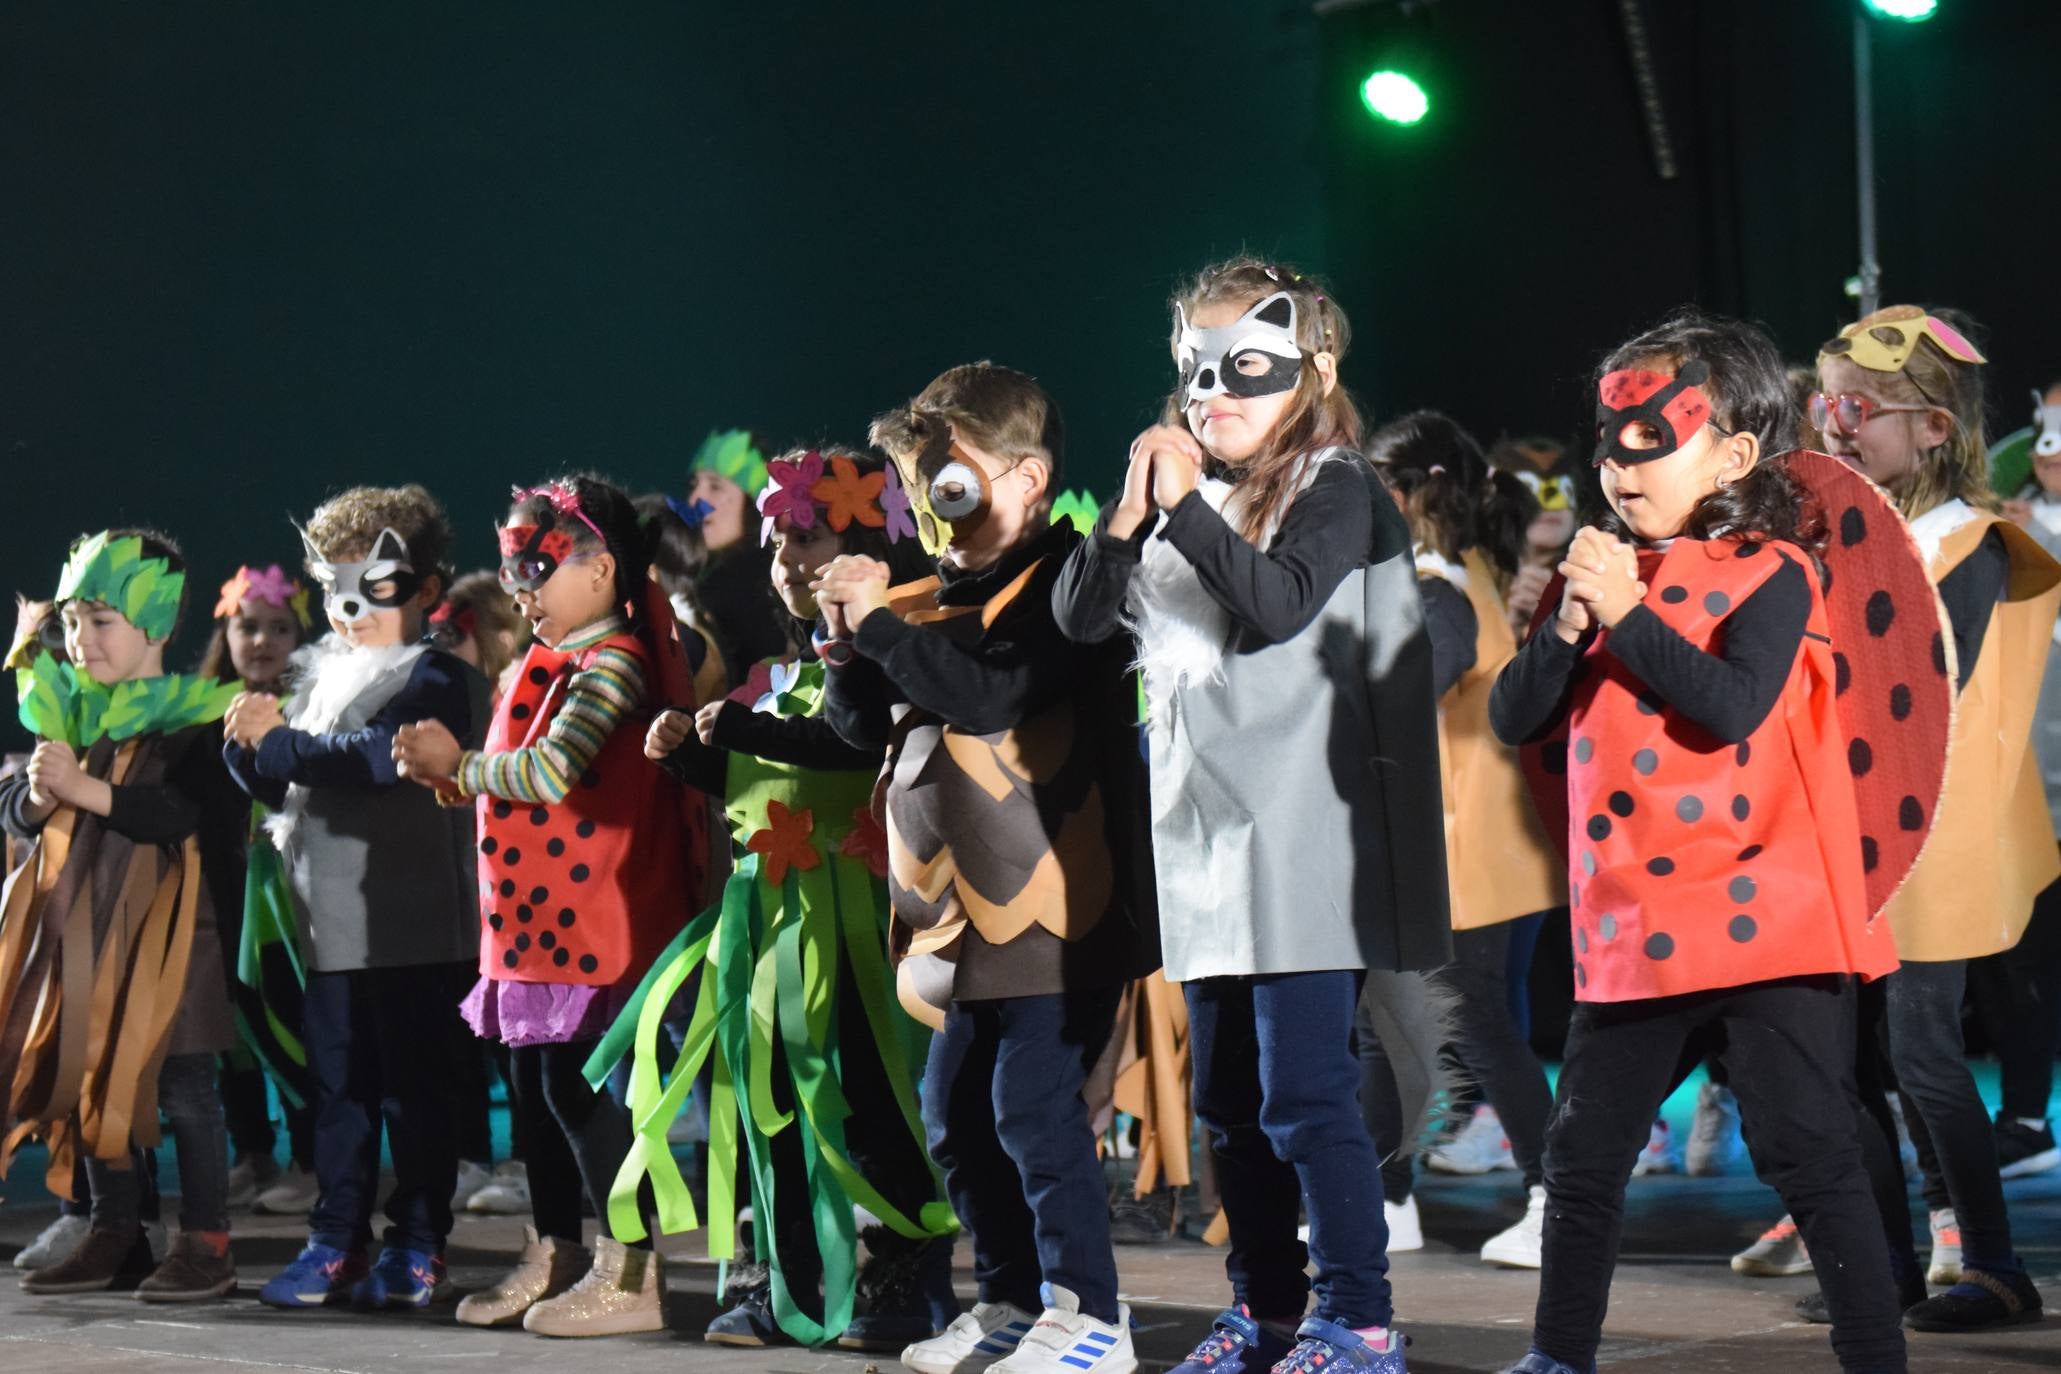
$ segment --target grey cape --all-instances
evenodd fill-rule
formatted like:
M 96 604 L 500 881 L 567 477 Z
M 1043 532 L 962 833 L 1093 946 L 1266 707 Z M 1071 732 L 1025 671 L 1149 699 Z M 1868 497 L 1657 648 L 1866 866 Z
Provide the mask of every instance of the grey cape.
M 1059 590 L 1083 603 L 1062 609 L 1062 623 L 1088 631 L 1086 580 L 1125 584 L 1125 618 L 1137 637 L 1148 690 L 1151 820 L 1165 972 L 1169 981 L 1338 969 L 1429 970 L 1452 957 L 1431 659 L 1406 526 L 1384 489 L 1359 456 L 1335 448 L 1311 461 L 1300 501 L 1366 499 L 1374 511 L 1372 542 L 1300 632 L 1275 643 L 1234 624 L 1201 581 L 1189 555 L 1235 535 L 1219 515 L 1235 489 L 1207 480 L 1199 495 L 1128 546 L 1098 528 L 1096 556 L 1112 565 L 1113 576 L 1076 578 Z M 1351 464 L 1365 482 L 1313 481 L 1331 464 Z M 1135 556 L 1135 577 L 1120 566 Z M 1285 531 L 1267 541 L 1272 555 Z

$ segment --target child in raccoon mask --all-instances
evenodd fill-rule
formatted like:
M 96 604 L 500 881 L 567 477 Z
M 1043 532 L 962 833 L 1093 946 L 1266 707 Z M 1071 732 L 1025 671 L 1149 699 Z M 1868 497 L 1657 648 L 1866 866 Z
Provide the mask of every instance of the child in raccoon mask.
M 908 1346 L 902 1361 L 920 1374 L 968 1374 L 992 1365 L 1015 1374 L 1126 1374 L 1136 1366 L 1126 1309 L 1118 1302 L 1104 1185 L 1081 1088 L 1108 1040 L 1122 987 L 1157 964 L 1142 775 L 1122 645 L 1078 646 L 1053 620 L 1051 591 L 1079 533 L 1048 521 L 1064 437 L 1056 405 L 1030 376 L 986 363 L 954 368 L 873 426 L 872 437 L 897 465 L 885 512 L 938 558 L 938 576 L 891 590 L 885 564 L 849 554 L 830 563 L 815 584 L 829 634 L 825 715 L 848 744 L 889 751 L 884 795 L 895 940 L 904 1005 L 936 1026 L 921 1096 L 929 1147 L 973 1244 L 981 1301 L 937 1337 Z
M 1230 1230 L 1232 1301 L 1179 1374 L 1289 1374 L 1324 1366 L 1386 1374 L 1404 1371 L 1403 1339 L 1392 1324 L 1379 1160 L 1359 1112 L 1352 1025 L 1364 982 L 1445 964 L 1450 957 L 1432 672 L 1405 522 L 1357 447 L 1360 419 L 1335 370 L 1349 340 L 1345 316 L 1316 283 L 1288 269 L 1244 258 L 1206 271 L 1176 304 L 1173 349 L 1181 372 L 1163 421 L 1134 441 L 1124 492 L 1061 576 L 1056 605 L 1062 628 L 1087 643 L 1136 637 L 1148 695 L 1154 844 L 1167 978 L 1183 984 L 1189 1007 L 1195 1117 L 1208 1131 Z M 1385 1046 L 1424 1040 L 1393 996 L 1375 995 Z M 1307 1202 L 1309 1242 L 1297 1239 L 1297 1199 Z

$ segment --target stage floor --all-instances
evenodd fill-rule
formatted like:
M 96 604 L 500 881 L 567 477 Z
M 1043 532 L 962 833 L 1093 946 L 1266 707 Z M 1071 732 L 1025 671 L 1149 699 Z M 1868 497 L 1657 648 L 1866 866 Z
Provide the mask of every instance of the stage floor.
M 209 1306 L 148 1309 L 125 1295 L 37 1299 L 0 1280 L 0 1369 L 12 1374 L 149 1374 L 209 1366 L 365 1374 L 403 1369 L 460 1371 L 486 1361 L 499 1371 L 560 1370 L 571 1360 L 604 1360 L 613 1374 L 704 1369 L 767 1373 L 892 1374 L 899 1364 L 888 1358 L 788 1349 L 753 1352 L 707 1346 L 698 1335 L 714 1312 L 714 1271 L 693 1235 L 669 1241 L 669 1333 L 577 1344 L 457 1327 L 447 1307 L 421 1316 L 274 1313 L 254 1302 L 255 1286 L 291 1258 L 302 1237 L 293 1221 L 239 1216 L 235 1251 L 245 1282 L 236 1299 Z M 1716 1179 L 1659 1178 L 1635 1181 L 1602 1362 L 1623 1371 L 1786 1371 L 1835 1369 L 1823 1329 L 1797 1323 L 1789 1307 L 1811 1280 L 1744 1280 L 1731 1274 L 1724 1261 L 1780 1212 L 1772 1193 L 1747 1176 Z M 1431 1179 L 1420 1196 L 1428 1247 L 1392 1263 L 1400 1325 L 1413 1337 L 1409 1367 L 1418 1374 L 1496 1371 L 1525 1351 L 1537 1275 L 1483 1267 L 1472 1252 L 1518 1212 L 1516 1175 L 1503 1173 L 1484 1179 Z M 1124 1289 L 1135 1310 L 1143 1368 L 1161 1370 L 1185 1354 L 1223 1300 L 1222 1253 L 1189 1240 L 1118 1251 Z M 1911 1336 L 1912 1370 L 1996 1371 L 2060 1367 L 2059 1315 L 2038 1326 L 1973 1337 Z M 2061 1174 L 2008 1184 L 2019 1247 L 2051 1306 L 2061 1302 Z M 458 1286 L 479 1287 L 495 1279 L 520 1243 L 520 1219 L 465 1218 L 453 1238 L 450 1269 Z M 0 1207 L 0 1260 L 9 1257 L 54 1215 L 48 1203 Z

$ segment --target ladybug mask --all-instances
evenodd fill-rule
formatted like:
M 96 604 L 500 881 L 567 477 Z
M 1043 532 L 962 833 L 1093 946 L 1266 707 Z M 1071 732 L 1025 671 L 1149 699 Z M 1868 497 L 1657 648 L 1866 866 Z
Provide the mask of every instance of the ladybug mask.
M 504 590 L 534 592 L 543 586 L 561 566 L 577 557 L 570 534 L 549 525 L 511 525 L 499 529 L 500 557 L 499 579 Z
M 1673 375 L 1643 370 L 1618 370 L 1607 374 L 1598 382 L 1598 440 L 1593 461 L 1598 468 L 1610 459 L 1627 466 L 1654 461 L 1683 448 L 1700 428 L 1711 421 L 1712 405 L 1700 386 L 1709 379 L 1708 365 L 1699 360 L 1689 360 Z M 1633 446 L 1626 441 L 1641 426 L 1650 428 L 1659 439 L 1650 446 Z

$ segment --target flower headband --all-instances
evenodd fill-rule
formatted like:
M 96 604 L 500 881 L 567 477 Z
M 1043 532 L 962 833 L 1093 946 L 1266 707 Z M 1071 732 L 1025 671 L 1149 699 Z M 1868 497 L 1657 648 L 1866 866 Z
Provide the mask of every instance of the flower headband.
M 832 530 L 842 534 L 853 524 L 884 530 L 891 544 L 916 533 L 908 497 L 891 468 L 862 474 L 853 459 L 832 454 L 827 461 L 821 452 L 811 449 L 795 460 L 775 460 L 768 464 L 768 484 L 757 500 L 762 519 L 761 544 L 769 541 L 778 518 L 785 515 L 796 528 L 814 528 L 819 506 Z
M 608 544 L 607 538 L 591 518 L 584 512 L 576 492 L 566 484 L 554 482 L 528 489 L 512 487 L 512 500 L 518 504 L 535 497 L 542 497 L 557 515 L 576 518 L 588 528 L 605 548 Z
M 1928 338 L 1949 357 L 1964 364 L 1985 364 L 1987 360 L 1958 330 L 1917 306 L 1896 306 L 1882 309 L 1847 327 L 1821 349 L 1817 359 L 1822 364 L 1827 358 L 1846 357 L 1864 369 L 1877 372 L 1900 372 L 1905 368 L 1921 337 Z
M 241 565 L 235 574 L 221 585 L 218 602 L 213 613 L 215 619 L 226 619 L 236 615 L 245 600 L 255 600 L 279 609 L 290 610 L 304 631 L 311 627 L 312 621 L 308 605 L 308 591 L 298 580 L 291 578 L 277 563 L 261 569 Z

